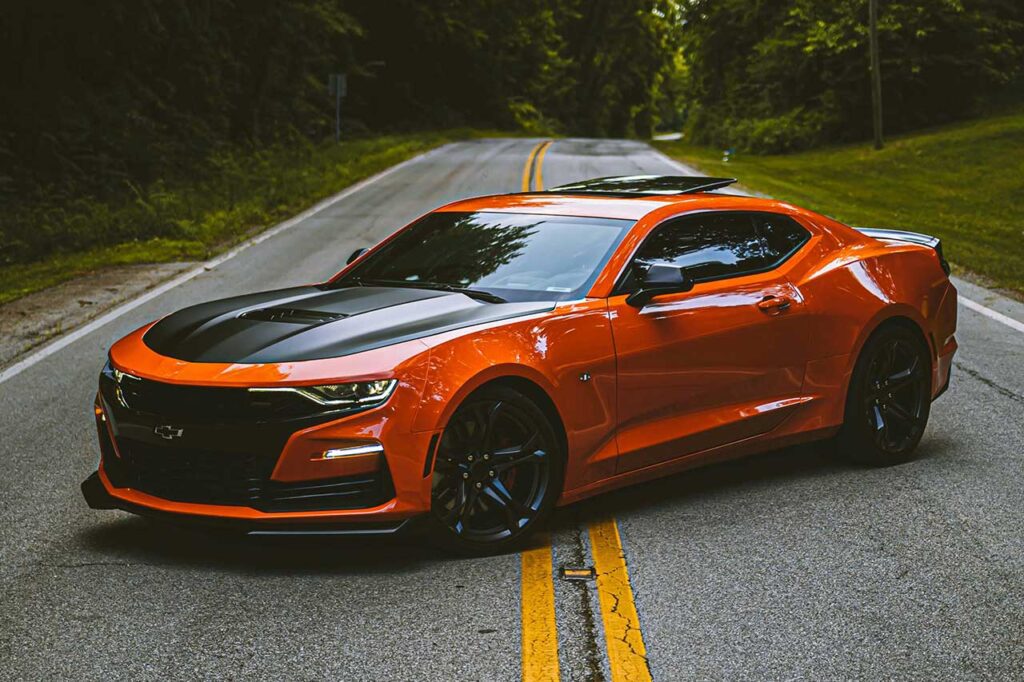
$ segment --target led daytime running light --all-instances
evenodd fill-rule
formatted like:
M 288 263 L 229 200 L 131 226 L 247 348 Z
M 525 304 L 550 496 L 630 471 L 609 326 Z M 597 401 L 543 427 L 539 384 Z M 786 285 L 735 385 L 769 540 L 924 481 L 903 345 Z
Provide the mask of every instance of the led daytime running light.
M 290 392 L 323 406 L 340 406 L 369 405 L 382 403 L 390 397 L 398 383 L 396 379 L 389 379 L 364 382 L 355 382 L 314 386 L 288 387 L 254 387 L 247 390 L 256 393 L 283 392 Z

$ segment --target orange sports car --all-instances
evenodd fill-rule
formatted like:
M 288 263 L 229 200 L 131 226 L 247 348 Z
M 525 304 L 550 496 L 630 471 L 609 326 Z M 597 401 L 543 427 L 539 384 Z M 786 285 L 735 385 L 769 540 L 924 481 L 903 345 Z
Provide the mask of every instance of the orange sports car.
M 415 520 L 446 545 L 467 552 L 500 552 L 517 544 L 557 506 L 698 465 L 807 441 L 832 438 L 853 461 L 879 465 L 907 461 L 922 437 L 932 401 L 947 387 L 955 349 L 956 295 L 938 239 L 906 231 L 854 228 L 784 202 L 712 192 L 734 181 L 720 178 L 633 176 L 592 180 L 545 191 L 468 199 L 432 211 L 369 250 L 357 250 L 343 270 L 327 282 L 201 303 L 140 328 L 114 344 L 101 374 L 94 408 L 102 463 L 81 487 L 91 507 L 223 525 L 256 534 L 393 533 Z

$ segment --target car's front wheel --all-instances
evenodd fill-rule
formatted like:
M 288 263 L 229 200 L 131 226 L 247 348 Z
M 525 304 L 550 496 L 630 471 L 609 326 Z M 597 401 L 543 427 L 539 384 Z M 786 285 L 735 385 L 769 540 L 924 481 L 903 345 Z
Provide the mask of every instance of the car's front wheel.
M 488 386 L 473 394 L 457 409 L 443 432 L 435 462 L 432 484 L 432 504 L 431 519 L 435 538 L 448 548 L 465 553 L 486 554 L 508 551 L 514 548 L 549 515 L 560 493 L 564 474 L 564 457 L 560 440 L 548 416 L 531 400 L 519 392 L 503 386 Z
M 874 333 L 865 345 L 854 369 L 848 394 L 844 425 L 839 436 L 839 446 L 846 456 L 854 461 L 875 466 L 902 463 L 912 459 L 928 420 L 931 402 L 930 389 L 931 385 L 930 352 L 924 341 L 911 330 L 901 325 L 891 324 Z

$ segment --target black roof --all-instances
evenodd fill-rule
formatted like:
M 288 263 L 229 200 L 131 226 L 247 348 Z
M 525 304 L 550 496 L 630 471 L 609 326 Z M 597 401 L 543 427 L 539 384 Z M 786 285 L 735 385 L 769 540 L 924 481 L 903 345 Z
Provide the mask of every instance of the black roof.
M 593 194 L 609 196 L 643 196 L 676 195 L 710 191 L 728 186 L 736 182 L 736 178 L 725 178 L 688 176 L 632 175 L 598 178 L 554 187 L 544 191 L 549 193 L 572 194 Z

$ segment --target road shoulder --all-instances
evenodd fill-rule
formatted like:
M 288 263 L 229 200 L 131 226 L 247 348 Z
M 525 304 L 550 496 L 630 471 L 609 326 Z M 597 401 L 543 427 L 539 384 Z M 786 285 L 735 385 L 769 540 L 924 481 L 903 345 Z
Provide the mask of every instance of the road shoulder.
M 0 306 L 0 368 L 10 364 L 37 346 L 79 327 L 118 304 L 136 297 L 164 281 L 195 265 L 194 263 L 171 263 L 118 266 L 103 269 L 30 294 Z

